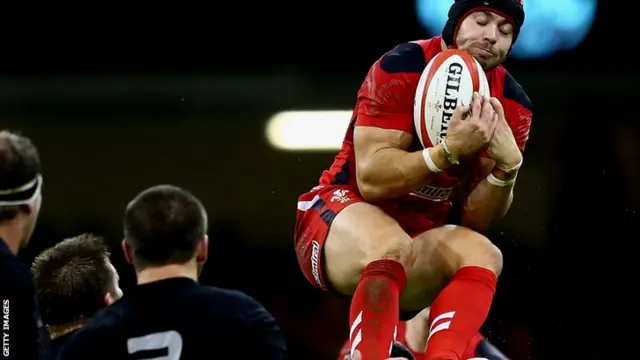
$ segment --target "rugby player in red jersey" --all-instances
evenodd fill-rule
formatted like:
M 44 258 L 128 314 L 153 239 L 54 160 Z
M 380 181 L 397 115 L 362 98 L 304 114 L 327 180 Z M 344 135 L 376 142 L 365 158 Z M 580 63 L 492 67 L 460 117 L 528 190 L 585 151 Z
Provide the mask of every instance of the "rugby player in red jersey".
M 364 360 L 380 360 L 388 357 L 400 318 L 406 319 L 430 305 L 430 336 L 424 359 L 461 359 L 469 342 L 483 324 L 489 311 L 502 265 L 502 253 L 482 234 L 494 220 L 506 215 L 513 198 L 513 190 L 532 119 L 531 103 L 521 87 L 502 65 L 517 37 L 524 20 L 524 11 L 521 0 L 456 0 L 452 6 L 442 36 L 398 45 L 374 63 L 360 88 L 353 116 L 342 146 L 331 167 L 322 174 L 317 187 L 299 197 L 294 243 L 300 267 L 308 280 L 317 287 L 352 297 L 350 315 L 352 351 L 359 350 Z M 418 80 L 427 63 L 437 54 L 447 48 L 457 48 L 471 53 L 485 69 L 491 91 L 491 99 L 482 98 L 475 94 L 471 107 L 458 107 L 451 119 L 446 137 L 440 144 L 422 149 L 416 136 L 413 121 L 413 102 Z M 444 224 L 455 193 L 464 194 L 460 226 Z
M 429 334 L 429 328 L 428 319 L 431 308 L 426 308 L 413 318 L 405 322 L 400 322 L 398 326 L 397 337 L 397 341 L 404 345 L 412 354 L 414 360 L 423 360 Z M 472 339 L 461 359 L 468 360 L 468 359 L 479 358 L 491 360 L 508 360 L 508 358 L 487 339 L 482 334 L 478 332 Z M 347 340 L 343 346 L 337 360 L 343 360 L 345 356 L 350 354 L 350 342 Z

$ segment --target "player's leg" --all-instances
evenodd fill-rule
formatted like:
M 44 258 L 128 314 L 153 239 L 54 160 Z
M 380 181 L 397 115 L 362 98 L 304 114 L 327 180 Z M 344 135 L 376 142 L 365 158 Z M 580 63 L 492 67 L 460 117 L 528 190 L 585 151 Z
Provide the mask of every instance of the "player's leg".
M 359 203 L 346 208 L 334 219 L 324 246 L 325 269 L 328 282 L 337 290 L 345 294 L 353 293 L 351 321 L 352 328 L 362 310 L 366 314 L 369 307 L 395 313 L 390 302 L 367 306 L 368 296 L 373 293 L 378 296 L 369 296 L 375 300 L 392 298 L 374 292 L 369 282 L 371 267 L 377 271 L 379 264 L 401 263 L 406 269 L 406 283 L 399 300 L 402 310 L 419 310 L 433 303 L 432 322 L 432 333 L 441 333 L 433 339 L 432 353 L 455 359 L 465 350 L 467 342 L 480 327 L 486 318 L 494 294 L 497 277 L 502 267 L 502 257 L 500 251 L 484 236 L 465 228 L 453 226 L 444 226 L 424 233 L 414 239 L 409 239 L 396 222 L 376 207 L 368 204 Z M 351 332 L 352 343 L 364 340 L 364 332 L 357 340 L 358 332 Z M 372 330 L 372 338 L 379 342 L 378 334 Z M 456 319 L 455 323 L 448 319 L 453 313 Z M 364 296 L 359 296 L 359 290 Z
M 473 292 L 477 288 L 482 288 L 481 294 L 466 296 L 469 303 L 454 305 L 459 313 L 455 319 L 472 319 L 473 321 L 462 320 L 464 329 L 471 327 L 477 331 L 487 314 L 495 286 L 496 278 L 502 267 L 501 253 L 483 236 L 465 228 L 449 226 L 431 230 L 412 240 L 395 221 L 377 207 L 366 203 L 354 194 L 347 192 L 343 194 L 333 189 L 326 189 L 322 193 L 309 194 L 309 199 L 299 202 L 299 211 L 296 235 L 296 251 L 303 271 L 308 280 L 326 290 L 328 284 L 335 290 L 346 295 L 353 295 L 351 310 L 352 344 L 359 348 L 367 359 L 381 359 L 388 354 L 398 317 L 398 302 L 403 310 L 419 310 L 430 305 L 443 288 L 437 302 L 452 305 L 452 299 L 456 294 Z
M 426 308 L 413 318 L 405 322 L 404 336 L 404 340 L 408 347 L 414 351 L 415 357 L 419 359 L 423 359 L 426 350 L 430 324 L 429 323 L 430 308 Z M 508 358 L 478 331 L 468 343 L 467 348 L 461 359 L 479 359 L 477 356 L 491 360 L 508 360 Z M 347 353 L 343 351 L 342 357 Z
M 416 260 L 408 271 L 404 297 L 408 298 L 406 306 L 409 308 L 432 303 L 429 315 L 428 342 L 424 360 L 441 359 L 461 359 L 472 337 L 477 333 L 487 317 L 495 291 L 498 276 L 502 268 L 502 254 L 486 237 L 466 228 L 455 226 L 444 226 L 428 231 L 415 238 L 413 243 Z
M 324 289 L 330 289 L 352 297 L 351 323 L 356 325 L 352 335 L 352 343 L 361 350 L 366 360 L 387 359 L 398 322 L 399 296 L 405 282 L 405 267 L 409 267 L 413 261 L 412 240 L 395 221 L 378 208 L 365 202 L 361 197 L 341 185 L 316 189 L 299 197 L 295 237 L 294 242 L 299 263 L 306 278 L 313 284 Z
M 363 202 L 357 202 L 345 208 L 337 214 L 333 220 L 323 248 L 326 280 L 334 290 L 347 295 L 352 295 L 350 314 L 350 332 L 351 350 L 359 349 L 364 359 L 378 360 L 388 358 L 394 338 L 399 317 L 400 295 L 406 279 L 405 268 L 409 268 L 414 262 L 412 240 L 401 228 L 397 222 L 377 207 Z
M 426 349 L 429 327 L 429 308 L 426 308 L 413 318 L 405 322 L 404 341 L 414 352 L 419 353 L 420 360 L 424 357 L 424 353 Z

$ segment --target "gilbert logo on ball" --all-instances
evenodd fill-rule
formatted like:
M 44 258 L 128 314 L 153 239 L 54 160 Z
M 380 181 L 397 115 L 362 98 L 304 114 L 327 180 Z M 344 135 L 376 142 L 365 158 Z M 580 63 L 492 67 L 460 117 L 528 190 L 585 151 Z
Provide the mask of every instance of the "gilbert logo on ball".
M 455 49 L 449 49 L 438 54 L 428 63 L 419 80 L 416 90 L 414 101 L 414 123 L 415 131 L 423 147 L 429 147 L 437 145 L 446 137 L 448 128 L 455 109 L 459 106 L 470 106 L 473 92 L 477 92 L 481 95 L 490 96 L 489 85 L 484 71 L 479 63 L 469 53 Z

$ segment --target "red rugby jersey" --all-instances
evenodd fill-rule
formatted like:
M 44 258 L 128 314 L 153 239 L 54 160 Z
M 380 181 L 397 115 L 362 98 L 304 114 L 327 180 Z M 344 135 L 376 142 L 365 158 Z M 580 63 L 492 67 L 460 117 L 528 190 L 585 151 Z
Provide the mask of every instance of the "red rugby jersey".
M 418 151 L 422 149 L 416 134 L 413 119 L 413 107 L 414 97 L 420 76 L 426 65 L 435 55 L 442 51 L 441 38 L 437 36 L 430 39 L 401 44 L 385 54 L 372 65 L 357 95 L 357 101 L 351 122 L 345 135 L 342 147 L 330 168 L 323 172 L 318 184 L 327 187 L 333 184 L 348 185 L 353 192 L 359 193 L 356 178 L 356 162 L 354 150 L 353 135 L 355 126 L 367 126 L 404 131 L 414 136 L 414 142 L 408 151 Z M 407 233 L 413 236 L 443 224 L 453 198 L 471 164 L 446 170 L 441 176 L 413 192 L 402 197 L 375 203 L 384 211 L 395 219 Z M 519 147 L 523 150 L 528 139 L 532 117 L 532 108 L 528 97 L 522 88 L 502 65 L 486 72 L 492 96 L 498 98 L 503 105 L 507 121 L 513 132 Z

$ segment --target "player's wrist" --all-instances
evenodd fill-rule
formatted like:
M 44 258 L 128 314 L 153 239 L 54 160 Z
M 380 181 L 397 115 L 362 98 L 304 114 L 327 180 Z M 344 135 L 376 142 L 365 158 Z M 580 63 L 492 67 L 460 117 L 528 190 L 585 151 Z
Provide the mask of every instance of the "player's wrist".
M 447 169 L 456 164 L 450 160 L 450 157 L 445 149 L 444 141 L 432 148 L 432 153 L 435 158 L 434 160 L 438 166 L 442 169 Z
M 488 182 L 495 186 L 502 187 L 512 186 L 515 182 L 518 174 L 519 169 L 522 164 L 522 158 L 516 163 L 496 164 L 488 176 L 487 179 Z
M 445 153 L 443 148 L 441 144 L 435 146 L 424 149 L 422 153 L 428 168 L 433 173 L 438 174 L 453 165 L 448 161 Z
M 523 162 L 523 158 L 522 154 L 519 150 L 514 152 L 511 156 L 501 161 L 496 162 L 496 168 L 508 174 L 508 175 L 512 175 L 516 173 L 521 167 Z
M 512 186 L 515 182 L 520 168 L 522 166 L 523 160 L 522 154 L 518 150 L 511 158 L 506 161 L 500 162 L 496 162 L 495 166 L 487 177 L 487 181 L 491 184 L 495 186 L 502 187 Z
M 512 174 L 508 174 L 501 170 L 496 168 L 494 168 L 489 174 L 486 179 L 489 183 L 495 186 L 502 187 L 506 187 L 515 184 L 517 176 L 517 171 Z
M 495 167 L 491 170 L 490 174 L 492 177 L 498 180 L 505 181 L 509 181 L 517 177 L 517 171 L 507 172 L 497 167 Z
M 458 152 L 453 149 L 449 146 L 449 143 L 445 137 L 439 145 L 443 152 L 445 158 L 448 163 L 452 165 L 459 165 L 460 163 L 458 155 Z

